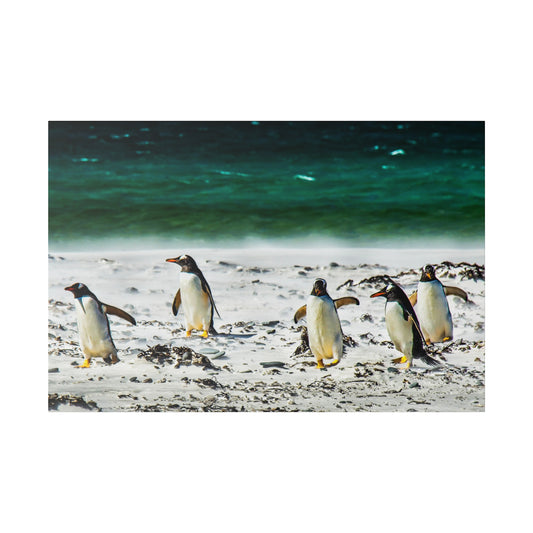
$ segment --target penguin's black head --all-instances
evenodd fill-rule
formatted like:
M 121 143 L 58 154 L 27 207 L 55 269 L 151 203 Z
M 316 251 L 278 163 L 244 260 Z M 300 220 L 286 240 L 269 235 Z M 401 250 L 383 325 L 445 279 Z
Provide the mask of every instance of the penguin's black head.
M 322 296 L 327 294 L 327 290 L 326 289 L 327 285 L 326 281 L 322 278 L 317 278 L 314 282 L 312 292 L 311 290 L 311 295 L 318 296 Z
M 402 293 L 402 289 L 398 285 L 391 280 L 387 285 L 369 297 L 373 298 L 382 296 L 389 300 L 394 300 L 398 299 L 398 296 Z
M 432 281 L 436 279 L 435 271 L 433 266 L 431 264 L 427 264 L 422 270 L 422 274 L 420 280 L 421 281 Z
M 183 272 L 197 271 L 198 267 L 195 261 L 191 256 L 185 254 L 180 256 L 173 258 L 166 259 L 166 263 L 167 262 L 175 263 L 181 266 Z
M 87 286 L 82 283 L 74 283 L 74 284 L 64 289 L 73 293 L 74 298 L 78 298 L 83 296 L 86 295 L 90 295 L 91 293 Z

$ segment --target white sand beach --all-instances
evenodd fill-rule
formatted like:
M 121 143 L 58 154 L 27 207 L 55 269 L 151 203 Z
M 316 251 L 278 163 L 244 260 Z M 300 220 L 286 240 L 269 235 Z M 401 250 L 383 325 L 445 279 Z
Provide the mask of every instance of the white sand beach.
M 461 263 L 484 265 L 484 250 L 292 249 L 278 248 L 200 249 L 117 252 L 49 253 L 49 410 L 153 411 L 483 411 L 485 403 L 485 279 L 467 279 L 472 267 Z M 409 372 L 391 362 L 398 355 L 387 334 L 384 317 L 384 300 L 368 297 L 383 285 L 383 280 L 365 281 L 374 276 L 390 275 L 409 295 L 416 287 L 422 266 L 428 263 L 438 264 L 437 275 L 444 284 L 461 287 L 469 294 L 469 303 L 451 295 L 448 299 L 454 322 L 454 341 L 432 345 L 430 352 L 442 364 L 432 368 L 417 360 Z M 344 334 L 351 339 L 338 366 L 317 370 L 315 359 L 309 351 L 295 355 L 306 319 L 295 325 L 293 319 L 294 311 L 304 304 L 316 277 L 326 278 L 331 297 L 356 296 L 361 303 L 338 309 Z M 136 327 L 114 316 L 109 317 L 112 333 L 121 361 L 113 366 L 96 357 L 88 369 L 75 367 L 83 362 L 72 295 L 63 289 L 74 282 L 84 282 L 101 301 L 123 309 L 136 318 Z M 164 261 L 184 252 L 194 257 L 209 283 L 221 318 L 214 318 L 218 334 L 203 340 L 196 331 L 186 339 L 182 311 L 174 318 L 170 305 L 179 286 L 179 267 Z M 181 364 L 176 369 L 176 355 L 169 350 L 184 347 L 205 355 L 212 365 Z M 167 357 L 147 358 L 147 350 L 160 344 Z

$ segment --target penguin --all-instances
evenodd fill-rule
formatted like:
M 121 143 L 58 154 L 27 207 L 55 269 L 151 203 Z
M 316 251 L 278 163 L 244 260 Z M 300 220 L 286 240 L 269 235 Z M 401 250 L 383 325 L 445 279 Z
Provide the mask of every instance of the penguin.
M 180 278 L 180 287 L 177 292 L 173 301 L 172 307 L 172 311 L 175 317 L 177 315 L 180 305 L 183 305 L 186 325 L 186 336 L 190 337 L 192 329 L 202 330 L 202 337 L 207 338 L 209 334 L 217 334 L 213 324 L 213 315 L 215 310 L 220 319 L 220 315 L 214 301 L 211 290 L 204 276 L 197 265 L 194 259 L 188 255 L 182 255 L 177 257 L 166 259 L 166 262 L 175 263 L 181 267 Z
M 77 314 L 77 320 L 81 349 L 86 358 L 80 368 L 88 368 L 92 357 L 101 357 L 107 361 L 110 357 L 113 364 L 118 362 L 117 350 L 112 339 L 109 322 L 107 315 L 111 314 L 120 317 L 136 326 L 136 320 L 124 311 L 111 305 L 102 303 L 89 289 L 84 283 L 75 283 L 64 289 L 73 293 Z
M 420 322 L 421 329 L 426 342 L 445 342 L 453 339 L 453 325 L 452 318 L 446 296 L 449 295 L 456 295 L 468 302 L 468 296 L 464 290 L 454 287 L 448 287 L 443 285 L 436 277 L 434 267 L 429 264 L 423 268 L 417 289 L 409 298 L 413 308 L 416 304 L 416 309 Z
M 346 297 L 334 300 L 327 294 L 327 282 L 321 278 L 317 278 L 314 282 L 313 287 L 306 304 L 297 310 L 294 316 L 294 322 L 297 323 L 302 317 L 307 315 L 308 336 L 310 349 L 317 361 L 317 368 L 321 369 L 338 364 L 343 352 L 343 335 L 337 309 L 343 305 L 352 304 L 360 305 L 356 297 Z M 323 359 L 334 359 L 331 363 L 324 365 Z
M 418 319 L 410 302 L 407 296 L 400 286 L 391 281 L 385 287 L 369 297 L 373 298 L 382 296 L 386 298 L 385 315 L 387 331 L 396 349 L 401 352 L 403 356 L 392 360 L 395 363 L 407 363 L 406 370 L 410 368 L 413 358 L 419 358 L 429 365 L 438 365 L 439 363 L 425 352 L 423 339 Z

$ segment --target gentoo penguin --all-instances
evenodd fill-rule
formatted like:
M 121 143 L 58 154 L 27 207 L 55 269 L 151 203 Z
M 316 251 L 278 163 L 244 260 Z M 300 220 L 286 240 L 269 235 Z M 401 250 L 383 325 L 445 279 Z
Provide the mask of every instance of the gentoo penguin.
M 413 308 L 416 304 L 416 311 L 419 319 L 422 332 L 426 342 L 444 342 L 453 339 L 453 325 L 451 313 L 447 302 L 446 295 L 458 295 L 466 301 L 468 300 L 467 294 L 462 289 L 444 286 L 435 276 L 435 271 L 432 265 L 428 264 L 422 270 L 422 274 L 418 284 L 418 288 L 409 298 Z
M 172 307 L 172 311 L 175 317 L 181 304 L 183 307 L 185 316 L 186 328 L 186 336 L 189 337 L 193 329 L 202 330 L 201 336 L 205 338 L 210 334 L 217 334 L 213 324 L 213 309 L 220 316 L 214 302 L 211 290 L 204 276 L 198 267 L 194 259 L 188 255 L 182 255 L 175 258 L 166 259 L 166 262 L 176 263 L 181 266 L 180 279 L 180 287 L 175 296 Z
M 340 360 L 343 350 L 343 335 L 337 311 L 338 307 L 349 304 L 359 305 L 359 301 L 353 297 L 344 297 L 334 301 L 327 292 L 325 279 L 317 278 L 314 282 L 312 290 L 306 304 L 297 310 L 293 318 L 296 324 L 303 316 L 307 315 L 307 324 L 309 344 L 311 351 L 317 360 L 317 368 L 324 368 L 323 359 L 335 359 L 326 366 L 336 365 Z
M 371 295 L 371 298 L 382 296 L 386 298 L 385 315 L 387 331 L 396 349 L 404 355 L 399 358 L 393 359 L 393 363 L 407 363 L 406 369 L 410 368 L 413 358 L 419 358 L 429 365 L 438 365 L 437 361 L 426 354 L 424 347 L 424 342 L 417 317 L 407 296 L 398 284 L 390 281 L 386 287 Z
M 101 357 L 105 360 L 111 357 L 112 364 L 118 362 L 117 351 L 111 336 L 108 314 L 114 315 L 124 319 L 132 324 L 136 325 L 135 319 L 124 311 L 111 305 L 102 303 L 83 283 L 76 283 L 64 289 L 73 293 L 77 314 L 77 321 L 81 348 L 86 358 L 80 368 L 89 368 L 91 357 Z

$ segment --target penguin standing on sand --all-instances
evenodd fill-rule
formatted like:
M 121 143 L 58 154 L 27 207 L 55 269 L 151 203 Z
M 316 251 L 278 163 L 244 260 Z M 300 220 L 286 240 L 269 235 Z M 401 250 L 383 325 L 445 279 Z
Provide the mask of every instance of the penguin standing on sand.
M 303 316 L 307 315 L 307 324 L 309 344 L 311 351 L 317 360 L 317 368 L 325 368 L 323 359 L 332 359 L 334 360 L 325 366 L 333 366 L 339 362 L 343 352 L 343 335 L 337 311 L 338 307 L 349 304 L 360 305 L 356 297 L 346 297 L 334 300 L 328 295 L 326 287 L 326 281 L 321 278 L 316 278 L 306 304 L 297 310 L 293 318 L 296 324 Z
M 207 338 L 209 334 L 217 334 L 213 324 L 213 315 L 215 310 L 220 319 L 220 315 L 215 305 L 211 290 L 204 276 L 198 267 L 194 259 L 188 255 L 182 255 L 175 258 L 166 259 L 166 262 L 175 263 L 181 267 L 180 278 L 180 287 L 175 296 L 172 307 L 172 311 L 175 317 L 181 304 L 183 307 L 186 325 L 186 336 L 189 337 L 193 329 L 202 331 L 201 337 Z
M 446 296 L 449 295 L 456 295 L 468 301 L 467 293 L 460 288 L 444 286 L 436 277 L 435 271 L 432 265 L 428 264 L 422 270 L 422 274 L 417 289 L 409 298 L 413 308 L 416 304 L 416 309 L 420 322 L 421 329 L 426 342 L 444 342 L 453 339 L 453 325 L 452 318 Z
M 77 314 L 77 320 L 81 349 L 85 356 L 84 363 L 78 368 L 88 368 L 92 357 L 102 357 L 106 361 L 110 357 L 113 364 L 118 362 L 117 351 L 111 336 L 108 314 L 114 315 L 124 319 L 136 326 L 136 320 L 122 309 L 100 302 L 84 283 L 75 283 L 64 289 L 73 293 Z
M 386 298 L 385 315 L 386 325 L 388 333 L 396 349 L 404 355 L 399 358 L 393 359 L 393 363 L 407 363 L 406 369 L 410 368 L 413 358 L 418 358 L 430 365 L 438 365 L 437 361 L 426 354 L 424 347 L 424 342 L 417 317 L 407 296 L 398 284 L 390 281 L 386 287 L 371 295 L 371 298 L 382 296 Z

